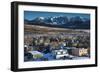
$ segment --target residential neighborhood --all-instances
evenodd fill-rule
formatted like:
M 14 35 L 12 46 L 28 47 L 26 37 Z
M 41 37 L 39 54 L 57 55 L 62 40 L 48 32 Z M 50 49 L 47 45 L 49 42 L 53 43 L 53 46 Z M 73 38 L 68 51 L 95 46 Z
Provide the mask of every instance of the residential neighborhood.
M 88 32 L 78 30 L 80 31 L 76 31 L 68 30 L 63 29 L 63 30 L 59 28 L 56 28 L 56 30 L 48 27 L 48 29 L 45 28 L 47 27 L 41 28 L 40 29 L 38 28 L 40 27 L 34 27 L 33 29 L 32 27 L 32 30 L 35 30 L 35 32 L 29 33 L 28 32 L 29 30 L 25 30 L 27 31 L 27 33 L 24 34 L 25 37 L 23 38 L 25 39 L 24 42 L 25 43 L 24 46 L 24 54 L 25 58 L 24 61 L 40 61 L 55 60 L 73 60 L 77 58 L 80 59 L 78 58 L 82 58 L 82 57 L 87 59 L 88 58 L 89 60 L 90 56 L 90 33 Z M 24 28 L 26 29 L 29 29 L 29 28 L 27 25 L 28 28 Z M 50 31 L 53 30 L 54 30 L 54 32 Z M 38 31 L 35 29 L 39 29 Z M 30 27 L 30 29 L 31 31 L 31 29 Z M 35 33 L 36 31 L 37 33 Z M 33 33 L 35 34 L 32 34 Z

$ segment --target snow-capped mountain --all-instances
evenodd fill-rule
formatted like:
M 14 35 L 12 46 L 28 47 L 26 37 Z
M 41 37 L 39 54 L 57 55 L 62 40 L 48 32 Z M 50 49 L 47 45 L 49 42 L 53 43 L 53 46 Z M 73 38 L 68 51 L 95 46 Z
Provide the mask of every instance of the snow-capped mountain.
M 68 18 L 64 16 L 55 16 L 53 17 L 38 17 L 33 20 L 35 22 L 48 24 L 55 25 L 62 25 L 67 23 L 68 22 Z
M 76 16 L 69 18 L 66 16 L 65 16 L 59 15 L 61 16 L 56 16 L 42 17 L 38 17 L 30 21 L 26 20 L 24 20 L 25 25 L 26 24 L 30 24 L 33 25 L 31 24 L 36 25 L 41 25 L 45 26 L 43 25 L 48 26 L 53 26 L 51 27 L 55 26 L 53 27 L 57 26 L 55 27 L 69 28 L 78 28 L 79 29 L 84 28 L 89 29 L 90 27 L 90 19 L 79 17 L 81 16 Z

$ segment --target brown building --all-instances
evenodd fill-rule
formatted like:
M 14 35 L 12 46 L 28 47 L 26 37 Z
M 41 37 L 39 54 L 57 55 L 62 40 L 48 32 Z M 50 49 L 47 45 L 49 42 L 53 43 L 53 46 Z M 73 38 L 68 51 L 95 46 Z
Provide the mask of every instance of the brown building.
M 88 49 L 82 48 L 78 48 L 76 49 L 72 49 L 72 55 L 77 56 L 87 56 L 88 54 Z

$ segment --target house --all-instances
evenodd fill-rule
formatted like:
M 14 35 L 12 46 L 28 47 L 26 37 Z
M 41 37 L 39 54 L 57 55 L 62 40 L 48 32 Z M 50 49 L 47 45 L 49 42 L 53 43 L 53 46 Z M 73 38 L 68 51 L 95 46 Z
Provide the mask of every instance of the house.
M 88 54 L 88 49 L 82 48 L 78 48 L 76 49 L 72 49 L 72 55 L 77 56 L 87 56 Z
M 53 54 L 55 54 L 56 59 L 59 59 L 63 57 L 68 57 L 69 55 L 67 50 L 61 49 L 59 50 L 53 50 Z
M 71 59 L 75 57 L 69 54 L 67 49 L 55 49 L 57 50 L 53 50 L 52 53 L 54 54 L 56 59 Z
M 35 59 L 43 57 L 43 53 L 36 51 L 28 51 L 28 53 L 32 54 L 34 60 Z

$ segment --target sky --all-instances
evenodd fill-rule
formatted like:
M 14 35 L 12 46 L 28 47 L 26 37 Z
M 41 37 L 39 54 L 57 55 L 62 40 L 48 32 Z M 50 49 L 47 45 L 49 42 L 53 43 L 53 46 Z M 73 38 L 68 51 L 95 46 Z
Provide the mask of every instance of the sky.
M 54 16 L 58 16 L 62 15 L 63 16 L 67 16 L 69 18 L 76 16 L 81 16 L 81 17 L 89 19 L 90 18 L 90 14 L 76 13 L 69 13 L 55 12 L 48 12 L 34 11 L 24 11 L 24 19 L 31 20 L 33 20 L 38 17 L 47 17 Z

